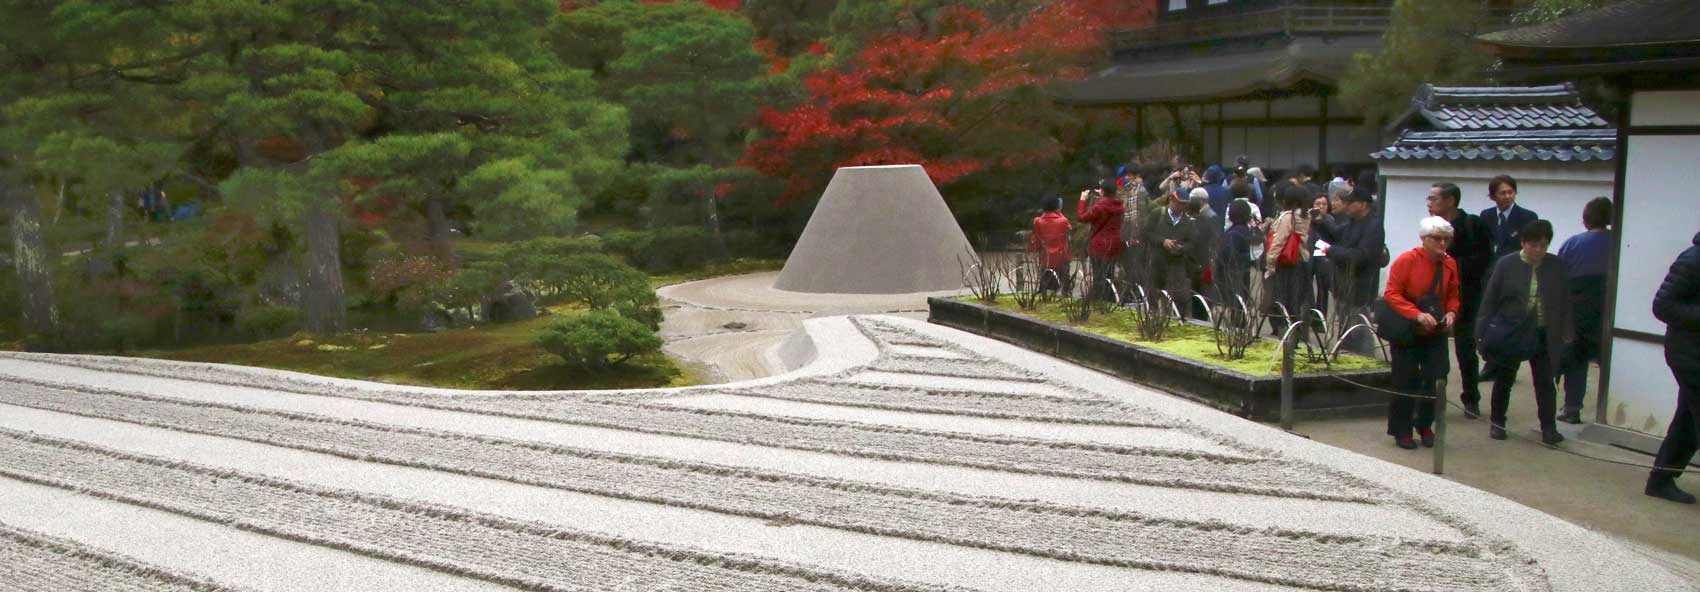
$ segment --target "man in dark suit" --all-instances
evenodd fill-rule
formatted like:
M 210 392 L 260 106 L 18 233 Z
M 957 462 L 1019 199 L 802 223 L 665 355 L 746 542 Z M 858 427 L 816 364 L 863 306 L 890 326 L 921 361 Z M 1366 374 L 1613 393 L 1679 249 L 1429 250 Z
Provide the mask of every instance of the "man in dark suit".
M 1497 205 L 1481 211 L 1480 217 L 1492 238 L 1494 259 L 1521 251 L 1520 233 L 1525 226 L 1539 218 L 1539 214 L 1515 204 L 1518 192 L 1516 180 L 1510 176 L 1504 174 L 1493 177 L 1488 184 L 1488 195 Z M 1488 381 L 1498 374 L 1498 366 L 1495 361 L 1484 356 L 1485 363 L 1480 374 L 1476 377 L 1478 381 Z
M 1517 192 L 1517 181 L 1508 175 L 1500 175 L 1491 179 L 1488 186 L 1489 196 L 1497 205 L 1484 210 L 1479 214 L 1494 240 L 1494 254 L 1496 258 L 1511 253 L 1515 253 L 1521 250 L 1520 232 L 1524 226 L 1540 218 L 1537 213 L 1516 204 Z

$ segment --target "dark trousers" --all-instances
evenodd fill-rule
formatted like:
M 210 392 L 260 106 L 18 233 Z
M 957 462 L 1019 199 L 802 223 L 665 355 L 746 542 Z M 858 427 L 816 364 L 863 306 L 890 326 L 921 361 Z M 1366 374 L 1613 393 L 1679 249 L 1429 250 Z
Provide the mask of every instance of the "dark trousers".
M 1412 347 L 1390 346 L 1391 370 L 1394 390 L 1414 395 L 1429 396 L 1434 394 L 1433 387 L 1435 381 L 1445 377 L 1449 371 L 1445 337 L 1436 337 L 1420 340 Z M 1435 414 L 1434 401 L 1393 395 L 1389 405 L 1388 434 L 1397 437 L 1411 437 L 1413 429 L 1426 430 L 1432 426 Z
M 1477 345 L 1474 333 L 1474 315 L 1460 315 L 1459 320 L 1454 329 L 1454 348 L 1462 386 L 1461 401 L 1468 403 L 1479 403 L 1481 398 L 1479 384 L 1480 361 L 1477 350 Z
M 1559 371 L 1564 387 L 1564 402 L 1562 410 L 1566 412 L 1581 410 L 1585 399 L 1590 363 L 1598 358 L 1599 345 L 1596 338 L 1592 339 L 1579 335 L 1573 341 L 1566 355 Z
M 1116 257 L 1102 257 L 1094 255 L 1089 257 L 1092 284 L 1089 290 L 1091 298 L 1099 300 L 1110 300 L 1112 292 L 1109 282 L 1113 277 L 1113 273 L 1116 261 Z
M 1167 291 L 1177 310 L 1184 311 L 1190 310 L 1191 290 L 1191 273 L 1184 258 L 1159 255 L 1152 257 L 1149 276 L 1149 283 L 1145 287 L 1147 298 L 1154 304 L 1163 303 L 1159 290 Z
M 1700 431 L 1700 376 L 1684 376 L 1681 371 L 1675 372 L 1679 387 L 1677 408 L 1668 428 L 1666 436 L 1655 458 L 1654 465 L 1679 470 L 1687 467 L 1695 454 Z M 1655 470 L 1650 475 L 1650 481 L 1666 481 L 1673 480 L 1681 474 L 1675 470 Z
M 1041 292 L 1050 292 L 1067 293 L 1069 284 L 1069 268 L 1070 264 L 1065 262 L 1060 268 L 1047 268 L 1040 271 L 1040 279 L 1039 283 Z
M 1543 430 L 1555 427 L 1556 389 L 1551 361 L 1548 352 L 1547 330 L 1542 328 L 1537 331 L 1537 339 L 1541 346 L 1529 361 L 1533 377 L 1538 417 Z M 1506 414 L 1515 375 L 1522 363 L 1506 361 L 1501 361 L 1497 367 L 1498 373 L 1494 377 L 1490 414 L 1490 420 L 1495 425 L 1506 427 Z

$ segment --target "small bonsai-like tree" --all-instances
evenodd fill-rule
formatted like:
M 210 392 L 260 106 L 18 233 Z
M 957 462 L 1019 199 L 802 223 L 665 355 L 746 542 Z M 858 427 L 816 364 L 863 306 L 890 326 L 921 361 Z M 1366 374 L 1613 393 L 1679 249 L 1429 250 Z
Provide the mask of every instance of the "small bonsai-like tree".
M 534 343 L 542 349 L 558 356 L 569 366 L 580 368 L 594 368 L 621 364 L 635 356 L 660 350 L 661 339 L 644 323 L 624 316 L 613 310 L 594 310 L 554 321 L 542 329 L 534 338 Z

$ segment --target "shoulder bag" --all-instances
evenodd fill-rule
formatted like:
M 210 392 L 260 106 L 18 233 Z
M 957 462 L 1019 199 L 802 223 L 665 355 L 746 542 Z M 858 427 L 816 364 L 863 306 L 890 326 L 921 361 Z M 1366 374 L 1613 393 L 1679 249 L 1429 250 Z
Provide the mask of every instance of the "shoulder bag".
M 1413 319 L 1406 318 L 1391 307 L 1383 298 L 1377 301 L 1374 317 L 1376 334 L 1391 344 L 1402 347 L 1412 347 L 1423 337 L 1420 324 Z M 1440 293 L 1444 274 L 1443 262 L 1437 265 L 1430 289 L 1416 299 L 1416 305 L 1421 312 L 1429 314 L 1439 321 L 1444 315 Z

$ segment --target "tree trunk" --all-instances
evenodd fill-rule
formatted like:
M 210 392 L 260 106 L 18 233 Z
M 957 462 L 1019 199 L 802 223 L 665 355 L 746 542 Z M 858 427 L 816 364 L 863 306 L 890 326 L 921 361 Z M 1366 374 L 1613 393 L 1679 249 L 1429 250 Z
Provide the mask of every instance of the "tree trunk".
M 446 260 L 452 259 L 452 248 L 447 217 L 445 200 L 439 195 L 434 194 L 426 198 L 427 239 L 429 249 L 434 256 Z
M 303 215 L 306 234 L 307 251 L 305 264 L 306 290 L 303 301 L 307 331 L 320 334 L 338 333 L 347 329 L 344 287 L 342 280 L 339 247 L 340 240 L 336 202 L 333 196 L 323 196 L 311 201 Z
M 718 213 L 718 199 L 712 195 L 705 196 L 706 224 L 711 240 L 711 246 L 714 251 L 714 258 L 725 258 L 729 253 L 721 229 L 721 225 Z
M 106 235 L 92 262 L 94 272 L 101 276 L 114 276 L 118 273 L 117 260 L 124 247 L 123 229 L 126 210 L 126 193 L 122 191 L 114 191 L 109 195 Z
M 42 231 L 40 207 L 28 185 L 16 182 L 15 178 L 0 176 L 0 200 L 11 208 L 14 255 L 14 266 L 17 276 L 24 332 L 53 340 L 58 337 L 59 320 L 55 300 L 50 269 L 51 259 Z

